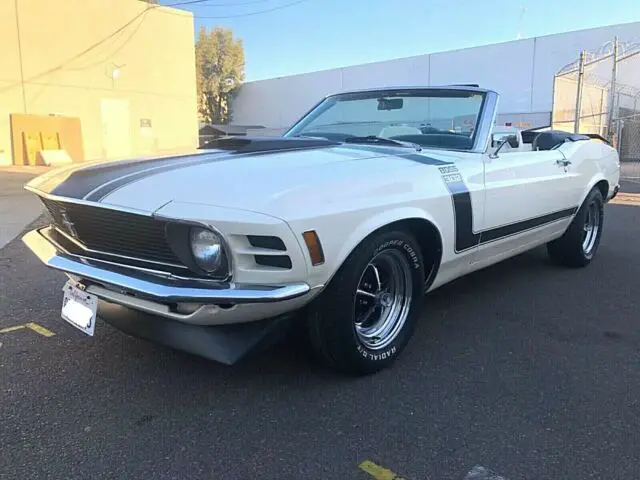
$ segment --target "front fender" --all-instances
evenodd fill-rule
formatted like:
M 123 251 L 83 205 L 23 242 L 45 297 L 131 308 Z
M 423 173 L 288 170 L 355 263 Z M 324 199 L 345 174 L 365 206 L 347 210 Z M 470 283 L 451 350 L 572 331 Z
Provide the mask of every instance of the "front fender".
M 394 209 L 381 212 L 367 218 L 356 226 L 353 231 L 344 242 L 335 259 L 335 270 L 330 277 L 333 276 L 351 253 L 363 240 L 374 232 L 385 226 L 398 221 L 413 219 L 417 219 L 424 220 L 432 224 L 437 230 L 442 239 L 441 228 L 431 215 L 419 208 L 415 207 L 400 207 Z
M 398 221 L 416 219 L 427 221 L 436 229 L 444 243 L 441 222 L 436 221 L 433 216 L 421 207 L 404 205 L 400 206 L 392 206 L 386 209 L 378 208 L 367 211 L 360 211 L 344 213 L 340 215 L 320 219 L 316 218 L 295 223 L 291 226 L 293 231 L 300 232 L 298 236 L 304 248 L 301 232 L 308 230 L 317 230 L 326 261 L 318 265 L 308 265 L 309 275 L 306 282 L 313 287 L 323 287 L 327 285 L 339 270 L 347 258 L 364 239 L 380 228 Z M 310 256 L 306 255 L 308 263 Z

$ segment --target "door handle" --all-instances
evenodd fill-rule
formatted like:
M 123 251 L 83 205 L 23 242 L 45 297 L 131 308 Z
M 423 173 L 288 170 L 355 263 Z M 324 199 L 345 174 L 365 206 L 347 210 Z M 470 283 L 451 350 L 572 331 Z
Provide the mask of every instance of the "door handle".
M 558 159 L 560 160 L 556 160 L 556 164 L 559 166 L 565 167 L 569 166 L 572 162 L 570 160 L 564 159 Z

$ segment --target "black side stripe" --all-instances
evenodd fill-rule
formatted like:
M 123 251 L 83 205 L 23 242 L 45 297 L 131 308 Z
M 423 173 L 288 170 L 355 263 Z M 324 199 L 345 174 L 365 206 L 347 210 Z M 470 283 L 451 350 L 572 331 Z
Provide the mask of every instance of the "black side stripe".
M 573 216 L 577 211 L 579 207 L 574 207 L 513 223 L 474 233 L 473 226 L 473 212 L 471 200 L 471 194 L 463 180 L 462 176 L 456 166 L 439 167 L 444 182 L 452 198 L 455 229 L 455 253 L 460 253 L 478 246 L 513 236 L 544 225 Z

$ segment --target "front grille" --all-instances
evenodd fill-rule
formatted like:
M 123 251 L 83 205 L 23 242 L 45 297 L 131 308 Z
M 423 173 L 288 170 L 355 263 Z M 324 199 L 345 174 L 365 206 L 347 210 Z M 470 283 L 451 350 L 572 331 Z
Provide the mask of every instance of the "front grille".
M 105 208 L 69 203 L 64 203 L 41 198 L 45 206 L 53 218 L 55 226 L 88 249 L 110 254 L 136 258 L 154 262 L 182 265 L 182 263 L 173 252 L 166 240 L 165 229 L 165 222 L 145 216 Z

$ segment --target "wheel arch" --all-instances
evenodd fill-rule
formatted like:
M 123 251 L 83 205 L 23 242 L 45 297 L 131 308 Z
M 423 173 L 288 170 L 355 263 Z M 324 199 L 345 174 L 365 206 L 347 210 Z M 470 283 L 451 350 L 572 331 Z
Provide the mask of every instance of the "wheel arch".
M 594 188 L 598 188 L 602 194 L 604 202 L 606 202 L 610 187 L 609 182 L 602 174 L 594 176 L 583 191 L 578 207 L 582 206 L 587 196 Z
M 348 238 L 341 249 L 336 263 L 337 267 L 327 284 L 351 254 L 363 241 L 380 232 L 397 228 L 409 231 L 416 239 L 419 245 L 425 267 L 425 289 L 433 283 L 441 264 L 443 249 L 443 237 L 440 229 L 435 221 L 421 209 L 414 208 L 387 211 L 361 223 Z

